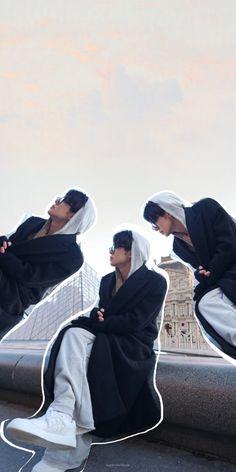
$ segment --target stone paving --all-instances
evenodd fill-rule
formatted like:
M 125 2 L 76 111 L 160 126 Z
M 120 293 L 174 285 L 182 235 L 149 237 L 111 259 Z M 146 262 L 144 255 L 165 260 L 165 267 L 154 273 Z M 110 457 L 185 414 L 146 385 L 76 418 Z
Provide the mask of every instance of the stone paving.
M 97 446 L 93 446 L 85 468 L 85 472 L 191 472 L 236 472 L 236 466 L 232 464 L 199 456 L 180 449 L 169 447 L 163 444 L 150 442 L 141 437 L 135 437 L 130 439 L 113 444 L 102 444 Z M 10 446 L 0 439 L 0 472 L 31 472 L 33 464 L 37 462 L 43 453 L 43 449 L 35 447 L 36 454 L 30 462 L 25 467 L 21 467 L 30 459 L 31 454 L 16 448 Z M 0 417 L 1 421 L 7 418 L 13 418 L 17 416 L 29 416 L 35 411 L 31 408 L 14 404 L 4 401 L 0 402 Z M 79 472 L 81 468 L 73 470 Z

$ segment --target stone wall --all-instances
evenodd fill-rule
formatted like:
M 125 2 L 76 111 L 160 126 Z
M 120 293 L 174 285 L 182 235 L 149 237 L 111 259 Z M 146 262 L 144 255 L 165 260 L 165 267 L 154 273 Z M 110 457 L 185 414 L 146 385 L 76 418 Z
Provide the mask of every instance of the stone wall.
M 162 258 L 162 262 L 158 265 L 168 273 L 170 280 L 170 286 L 166 301 L 164 312 L 164 318 L 160 338 L 162 350 L 168 350 L 172 349 L 183 350 L 205 350 L 213 351 L 203 337 L 197 323 L 194 313 L 194 309 L 192 299 L 192 295 L 194 283 L 194 278 L 191 270 L 185 265 L 168 257 L 169 258 Z

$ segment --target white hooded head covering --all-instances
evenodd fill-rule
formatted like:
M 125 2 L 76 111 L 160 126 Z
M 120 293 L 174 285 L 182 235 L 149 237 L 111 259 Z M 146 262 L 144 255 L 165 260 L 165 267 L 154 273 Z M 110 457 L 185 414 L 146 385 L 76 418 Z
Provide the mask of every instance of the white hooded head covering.
M 72 217 L 61 229 L 54 233 L 54 235 L 63 234 L 76 234 L 80 236 L 76 239 L 81 239 L 81 235 L 88 231 L 96 223 L 97 215 L 96 208 L 94 203 L 91 197 L 86 194 L 88 197 L 88 199 L 84 206 L 77 211 Z M 83 192 L 83 190 L 79 190 Z
M 159 206 L 165 211 L 181 222 L 186 229 L 186 222 L 184 208 L 193 206 L 189 201 L 185 200 L 179 196 L 175 192 L 169 191 L 162 191 L 152 195 L 148 200 L 155 203 Z
M 131 254 L 131 265 L 128 277 L 138 270 L 142 265 L 147 263 L 150 257 L 150 249 L 151 251 L 149 239 L 146 235 L 143 229 L 130 224 L 128 225 L 123 225 L 118 227 L 114 233 L 115 234 L 121 231 L 127 230 L 132 232 L 132 236 L 133 240 L 132 239 Z
M 128 277 L 131 275 L 140 268 L 143 264 L 147 263 L 150 257 L 150 244 L 147 238 L 145 237 L 141 234 L 135 231 L 131 230 L 133 239 L 131 249 L 131 266 L 130 271 L 128 275 Z

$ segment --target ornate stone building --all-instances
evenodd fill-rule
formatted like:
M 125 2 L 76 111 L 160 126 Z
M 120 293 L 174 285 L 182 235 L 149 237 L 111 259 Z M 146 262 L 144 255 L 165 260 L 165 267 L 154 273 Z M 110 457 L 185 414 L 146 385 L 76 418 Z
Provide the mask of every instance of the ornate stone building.
M 23 325 L 19 326 L 12 332 L 8 336 L 3 345 L 18 342 L 27 341 L 34 344 L 40 343 L 40 346 L 45 346 L 58 329 L 60 325 L 80 313 L 88 312 L 98 296 L 98 291 L 100 279 L 96 273 L 89 265 L 85 263 L 83 268 L 63 282 L 38 304 L 34 306 L 28 318 Z M 203 338 L 194 317 L 192 303 L 193 276 L 190 270 L 180 262 L 172 260 L 168 257 L 162 259 L 160 267 L 168 272 L 170 280 L 170 286 L 166 301 L 164 313 L 164 318 L 160 337 L 162 350 L 200 350 L 205 351 L 210 349 L 208 345 Z
M 184 350 L 211 350 L 211 349 L 203 337 L 194 316 L 192 298 L 192 294 L 194 282 L 192 271 L 187 266 L 180 262 L 172 259 L 168 256 L 163 258 L 159 266 L 168 273 L 170 280 L 170 286 L 166 301 L 164 312 L 164 318 L 160 337 L 162 350 Z

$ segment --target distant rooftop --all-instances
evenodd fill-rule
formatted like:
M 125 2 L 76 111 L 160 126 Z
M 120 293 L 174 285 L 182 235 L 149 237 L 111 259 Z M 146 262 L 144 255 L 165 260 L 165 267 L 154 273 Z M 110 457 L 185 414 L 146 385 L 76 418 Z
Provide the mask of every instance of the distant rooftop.
M 177 271 L 186 272 L 188 269 L 185 264 L 184 264 L 177 260 L 172 259 L 170 256 L 170 255 L 166 256 L 162 256 L 161 261 L 158 265 L 160 267 L 164 269 L 172 269 Z

